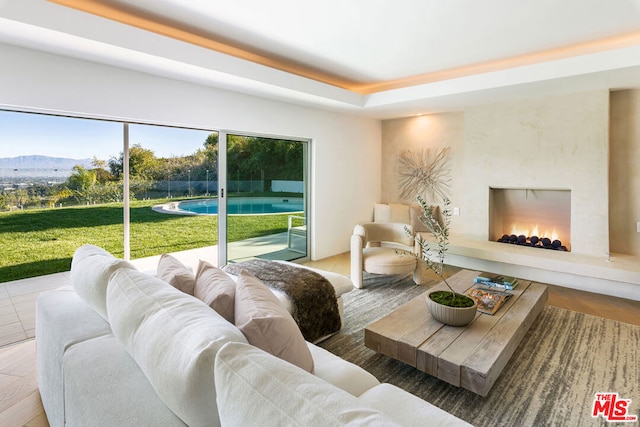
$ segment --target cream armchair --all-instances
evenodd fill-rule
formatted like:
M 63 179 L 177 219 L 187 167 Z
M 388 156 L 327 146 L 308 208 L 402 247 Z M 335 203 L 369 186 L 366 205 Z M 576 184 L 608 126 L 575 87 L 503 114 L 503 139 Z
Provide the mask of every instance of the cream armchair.
M 421 284 L 420 265 L 416 258 L 412 255 L 415 250 L 415 242 L 414 237 L 406 232 L 405 227 L 412 231 L 411 225 L 402 223 L 386 222 L 356 224 L 351 239 L 351 279 L 355 287 L 363 288 L 363 272 L 389 275 L 413 273 L 413 278 L 416 284 Z M 411 253 L 403 255 L 398 253 L 398 249 Z

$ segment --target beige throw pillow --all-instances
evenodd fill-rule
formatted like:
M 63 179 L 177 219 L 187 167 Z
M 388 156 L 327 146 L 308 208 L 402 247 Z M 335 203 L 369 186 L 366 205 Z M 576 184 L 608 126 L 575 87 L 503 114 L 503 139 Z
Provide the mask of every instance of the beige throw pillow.
M 291 363 L 313 374 L 313 359 L 301 332 L 291 315 L 281 304 L 269 288 L 253 275 L 243 270 L 238 277 L 235 298 L 235 324 L 245 336 L 249 343 L 273 355 Z
M 177 289 L 190 295 L 194 295 L 195 281 L 195 277 L 189 268 L 183 265 L 179 260 L 172 256 L 167 254 L 161 255 L 158 265 L 156 276 L 160 279 L 170 284 Z
M 390 203 L 390 222 L 406 224 L 409 224 L 411 220 L 410 215 L 410 210 L 408 205 Z
M 236 283 L 225 272 L 217 268 L 206 261 L 200 260 L 196 274 L 195 283 L 194 296 L 202 301 L 209 306 L 233 325 L 235 320 L 234 310 L 234 306 Z

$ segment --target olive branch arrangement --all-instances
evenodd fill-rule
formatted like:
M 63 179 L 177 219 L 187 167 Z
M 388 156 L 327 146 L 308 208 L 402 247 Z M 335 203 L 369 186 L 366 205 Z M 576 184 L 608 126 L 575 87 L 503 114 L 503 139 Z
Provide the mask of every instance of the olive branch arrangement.
M 420 256 L 412 254 L 421 261 L 441 279 L 451 292 L 444 292 L 447 295 L 437 301 L 445 305 L 457 307 L 465 307 L 469 305 L 469 299 L 465 295 L 459 294 L 451 287 L 444 276 L 444 266 L 445 256 L 448 249 L 449 239 L 449 231 L 451 220 L 450 200 L 445 196 L 443 199 L 442 222 L 437 218 L 434 206 L 428 205 L 420 195 L 415 197 L 420 206 L 422 212 L 419 218 L 420 222 L 427 228 L 437 245 L 437 253 L 432 257 L 433 252 L 427 240 L 423 238 L 419 233 L 413 233 L 409 227 L 404 227 L 407 234 L 414 237 L 416 242 L 420 249 Z
M 435 240 L 437 245 L 437 254 L 432 258 L 432 251 L 428 241 L 418 234 L 416 238 L 416 243 L 420 248 L 421 256 L 420 260 L 442 280 L 453 293 L 455 293 L 446 280 L 443 274 L 445 256 L 448 248 L 449 240 L 449 228 L 451 220 L 450 201 L 446 196 L 443 200 L 443 207 L 442 211 L 443 223 L 440 222 L 436 215 L 434 206 L 428 205 L 419 194 L 416 198 L 422 211 L 419 220 L 428 230 Z M 405 227 L 406 231 L 411 234 L 409 228 Z

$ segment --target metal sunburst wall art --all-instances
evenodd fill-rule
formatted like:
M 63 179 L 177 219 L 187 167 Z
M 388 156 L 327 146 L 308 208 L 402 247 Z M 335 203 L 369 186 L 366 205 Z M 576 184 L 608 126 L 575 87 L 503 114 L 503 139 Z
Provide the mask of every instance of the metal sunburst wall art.
M 416 195 L 420 195 L 427 201 L 435 202 L 437 200 L 441 200 L 446 197 L 450 183 L 450 171 L 448 164 L 450 157 L 450 147 L 438 149 L 425 149 L 417 151 L 406 150 L 401 153 L 399 159 L 399 169 L 400 179 L 399 183 L 400 193 L 400 198 L 404 200 L 411 200 L 415 199 Z

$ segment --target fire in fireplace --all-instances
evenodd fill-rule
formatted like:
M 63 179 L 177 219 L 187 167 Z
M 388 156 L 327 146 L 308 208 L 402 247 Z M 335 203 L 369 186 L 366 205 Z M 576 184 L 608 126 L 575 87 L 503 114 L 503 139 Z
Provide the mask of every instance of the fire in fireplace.
M 564 251 L 570 251 L 570 235 L 571 199 L 570 190 L 524 189 L 504 189 L 490 188 L 490 215 L 489 234 L 490 240 L 505 243 L 531 247 Z

